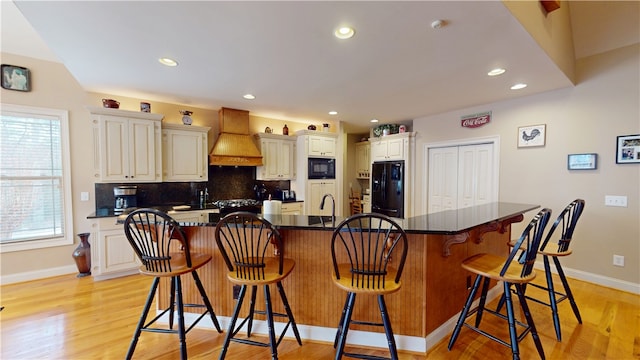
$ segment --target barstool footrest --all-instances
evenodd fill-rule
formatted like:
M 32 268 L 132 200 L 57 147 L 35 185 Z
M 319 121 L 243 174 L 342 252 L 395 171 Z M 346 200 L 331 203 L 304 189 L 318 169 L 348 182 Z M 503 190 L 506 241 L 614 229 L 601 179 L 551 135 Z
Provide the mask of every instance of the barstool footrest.
M 262 347 L 266 347 L 270 346 L 269 343 L 265 343 L 248 339 L 235 338 L 231 338 L 230 341 L 241 343 L 249 345 L 259 346 Z
M 347 357 L 354 358 L 372 360 L 391 360 L 391 358 L 387 357 L 383 357 L 372 355 L 367 355 L 363 354 L 353 353 L 344 352 L 342 357 Z
M 511 344 L 487 332 L 482 330 L 475 326 L 468 324 L 466 321 L 468 318 L 478 311 L 479 307 L 474 307 L 476 308 L 471 309 L 467 315 L 463 324 L 466 327 L 495 341 L 507 347 L 511 347 Z M 531 328 L 526 324 L 516 319 L 513 320 L 515 324 L 524 328 L 522 333 L 516 335 L 518 343 L 530 332 Z M 483 308 L 483 313 L 488 313 L 498 317 L 504 320 L 508 320 L 508 317 L 505 315 L 487 308 Z
M 361 325 L 376 326 L 383 327 L 384 325 L 384 323 L 377 322 L 363 321 L 355 320 L 351 320 L 350 323 L 353 324 Z

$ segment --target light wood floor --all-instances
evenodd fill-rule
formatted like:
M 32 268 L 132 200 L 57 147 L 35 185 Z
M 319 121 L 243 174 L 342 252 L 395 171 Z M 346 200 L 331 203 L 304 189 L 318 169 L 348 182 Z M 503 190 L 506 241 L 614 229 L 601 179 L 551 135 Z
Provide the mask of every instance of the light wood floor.
M 150 278 L 137 275 L 95 283 L 91 277 L 76 278 L 73 274 L 36 281 L 2 286 L 0 304 L 4 309 L 0 311 L 1 347 L 0 358 L 4 360 L 28 359 L 123 359 L 150 284 Z M 583 318 L 583 325 L 578 325 L 568 302 L 562 302 L 560 307 L 563 335 L 563 341 L 557 343 L 548 307 L 529 303 L 543 343 L 547 359 L 640 359 L 640 296 L 610 289 L 575 280 L 570 280 Z M 447 350 L 448 336 L 425 356 L 430 359 L 511 359 L 510 350 L 464 327 L 452 351 Z M 178 359 L 177 339 L 174 335 L 143 333 L 134 355 L 134 359 Z M 217 359 L 224 336 L 212 330 L 194 329 L 187 336 L 189 358 L 195 359 Z M 279 346 L 280 359 L 331 359 L 334 355 L 334 348 L 329 344 L 304 341 L 300 348 L 295 341 L 285 340 Z M 233 343 L 226 359 L 269 359 L 268 349 Z M 530 336 L 521 341 L 521 359 L 539 359 Z M 506 324 L 493 316 L 485 315 L 483 321 L 487 329 L 501 329 L 506 334 Z M 405 353 L 400 354 L 400 359 L 424 359 L 425 355 Z M 364 349 L 370 353 L 386 356 L 386 351 Z M 393 324 L 397 329 L 403 325 Z

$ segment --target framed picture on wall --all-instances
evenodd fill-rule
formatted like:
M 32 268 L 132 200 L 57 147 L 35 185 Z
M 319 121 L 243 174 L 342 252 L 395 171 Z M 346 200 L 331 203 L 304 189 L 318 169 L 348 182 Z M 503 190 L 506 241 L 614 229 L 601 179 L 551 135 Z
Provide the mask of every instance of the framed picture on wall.
M 634 135 L 626 135 L 617 137 L 616 157 L 616 163 L 620 164 L 631 163 L 640 163 L 640 134 L 636 134 Z
M 585 153 L 583 154 L 569 154 L 568 157 L 568 166 L 567 164 L 569 170 L 593 170 L 597 168 L 597 153 Z
M 3 64 L 1 65 L 2 79 L 1 84 L 4 89 L 20 91 L 30 91 L 31 87 L 30 82 L 31 82 L 29 69 L 22 67 L 11 65 Z
M 543 146 L 545 145 L 546 131 L 546 124 L 541 124 L 539 125 L 533 125 L 521 127 L 518 128 L 518 147 L 532 147 Z

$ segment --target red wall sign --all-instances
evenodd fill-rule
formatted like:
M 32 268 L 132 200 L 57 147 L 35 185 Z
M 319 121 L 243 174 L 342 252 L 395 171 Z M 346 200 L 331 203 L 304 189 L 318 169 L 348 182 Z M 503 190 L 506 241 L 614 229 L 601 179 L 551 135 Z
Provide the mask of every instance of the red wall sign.
M 488 112 L 480 113 L 461 117 L 461 126 L 469 128 L 476 128 L 485 125 L 490 122 L 491 118 L 491 111 Z

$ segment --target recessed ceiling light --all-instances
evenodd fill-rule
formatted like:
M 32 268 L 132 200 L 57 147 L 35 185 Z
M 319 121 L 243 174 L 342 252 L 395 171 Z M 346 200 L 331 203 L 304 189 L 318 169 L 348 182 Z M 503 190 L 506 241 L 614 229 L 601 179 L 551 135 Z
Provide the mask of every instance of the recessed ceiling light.
M 340 27 L 334 33 L 337 38 L 342 39 L 348 39 L 354 36 L 355 32 L 354 28 L 348 27 Z
M 506 72 L 506 69 L 500 68 L 496 68 L 494 69 L 493 69 L 486 74 L 489 76 L 497 76 L 502 74 Z
M 255 96 L 251 94 L 247 94 L 243 95 L 243 98 L 248 100 L 252 100 L 255 99 Z
M 329 113 L 327 114 L 332 115 L 336 115 L 339 113 L 336 111 L 329 111 Z
M 434 29 L 439 29 L 444 26 L 446 25 L 445 21 L 439 19 L 437 20 L 436 20 L 431 23 L 431 27 Z
M 370 122 L 372 123 L 376 123 L 380 121 L 377 119 L 371 119 Z
M 160 58 L 159 61 L 160 63 L 166 66 L 174 67 L 178 65 L 177 61 L 174 60 L 170 58 L 162 57 L 164 58 Z
M 517 90 L 522 89 L 528 86 L 526 85 L 528 84 L 520 83 L 518 84 L 516 84 L 510 87 L 512 88 L 509 89 L 513 90 Z

